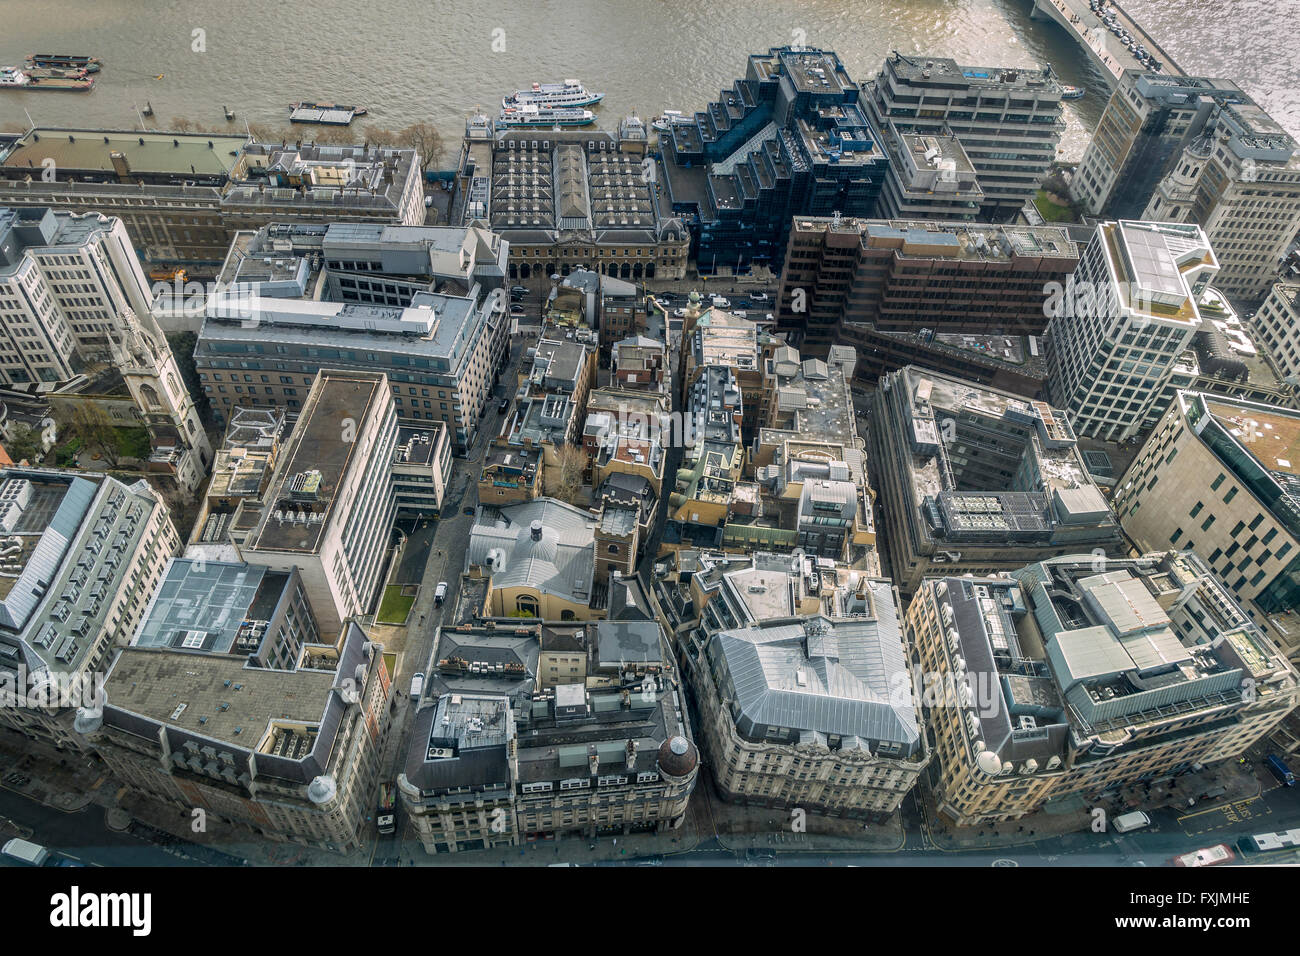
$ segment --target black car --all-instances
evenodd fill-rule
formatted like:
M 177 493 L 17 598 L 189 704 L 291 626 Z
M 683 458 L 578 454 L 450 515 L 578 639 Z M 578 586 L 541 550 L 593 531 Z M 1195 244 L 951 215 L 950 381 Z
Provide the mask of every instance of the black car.
M 510 290 L 510 295 L 513 297 L 522 297 L 527 295 L 529 291 L 527 287 L 519 286 L 513 286 Z
M 500 401 L 498 405 L 498 412 L 502 414 L 506 413 L 510 404 L 510 398 L 505 398 Z

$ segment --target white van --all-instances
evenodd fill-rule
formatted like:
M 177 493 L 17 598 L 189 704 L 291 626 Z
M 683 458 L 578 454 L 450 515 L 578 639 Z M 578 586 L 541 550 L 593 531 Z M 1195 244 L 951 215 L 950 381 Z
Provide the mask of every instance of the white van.
M 713 308 L 725 309 L 729 308 L 730 304 L 729 300 L 721 296 L 713 296 L 711 302 Z
M 0 852 L 9 857 L 32 866 L 43 866 L 50 853 L 43 847 L 25 840 L 15 838 L 6 842 Z
M 435 607 L 440 607 L 443 603 L 446 597 L 448 589 L 448 583 L 442 580 L 436 587 L 434 598 Z
M 1119 833 L 1125 833 L 1145 827 L 1150 825 L 1152 821 L 1148 815 L 1140 811 L 1135 811 L 1113 818 L 1113 829 Z
M 425 677 L 424 672 L 417 672 L 412 677 L 410 688 L 410 697 L 413 702 L 418 701 L 422 693 Z

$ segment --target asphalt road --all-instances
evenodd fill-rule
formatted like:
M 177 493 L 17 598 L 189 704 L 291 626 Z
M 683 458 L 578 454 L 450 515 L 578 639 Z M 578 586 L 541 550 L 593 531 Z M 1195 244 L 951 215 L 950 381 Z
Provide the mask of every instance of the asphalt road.
M 32 832 L 30 840 L 91 865 L 114 867 L 126 866 L 143 867 L 178 866 L 183 861 L 159 848 L 127 834 L 107 828 L 104 808 L 92 805 L 80 811 L 65 813 L 0 787 L 0 815 Z

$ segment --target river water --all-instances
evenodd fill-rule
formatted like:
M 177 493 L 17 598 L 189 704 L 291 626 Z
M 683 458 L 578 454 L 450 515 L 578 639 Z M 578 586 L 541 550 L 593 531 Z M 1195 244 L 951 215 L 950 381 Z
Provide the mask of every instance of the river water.
M 1068 104 L 1062 158 L 1079 158 L 1105 104 L 1105 85 L 1066 33 L 1052 22 L 1029 20 L 1030 0 L 542 0 L 509 3 L 490 0 L 303 0 L 274 3 L 252 0 L 207 4 L 181 0 L 0 0 L 0 65 L 15 64 L 32 51 L 97 54 L 106 64 L 90 94 L 0 91 L 0 128 L 26 127 L 26 111 L 37 124 L 139 128 L 136 106 L 152 103 L 154 127 L 167 127 L 174 116 L 208 127 L 224 127 L 224 105 L 238 114 L 232 130 L 249 123 L 287 128 L 288 104 L 302 98 L 366 105 L 371 115 L 352 126 L 397 128 L 418 120 L 432 120 L 450 143 L 462 135 L 464 118 L 477 105 L 493 113 L 502 95 L 528 83 L 576 77 L 607 96 L 598 111 L 600 125 L 611 128 L 627 112 L 650 118 L 666 108 L 697 110 L 744 72 L 746 53 L 792 42 L 834 48 L 859 83 L 874 75 L 890 49 L 946 55 L 971 65 L 1020 66 L 1050 62 L 1064 82 L 1089 87 L 1088 96 Z M 1233 77 L 1290 129 L 1300 129 L 1300 67 L 1288 47 L 1300 14 L 1300 0 L 1126 0 L 1125 6 L 1187 70 Z

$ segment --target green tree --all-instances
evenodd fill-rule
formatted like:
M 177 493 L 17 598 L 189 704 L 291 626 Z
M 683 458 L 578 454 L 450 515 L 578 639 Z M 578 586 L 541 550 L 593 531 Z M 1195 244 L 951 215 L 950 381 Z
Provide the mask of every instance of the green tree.
M 34 464 L 40 462 L 44 456 L 44 449 L 40 430 L 25 424 L 18 424 L 11 430 L 11 434 L 4 442 L 5 448 L 12 460 L 16 462 L 27 461 Z

